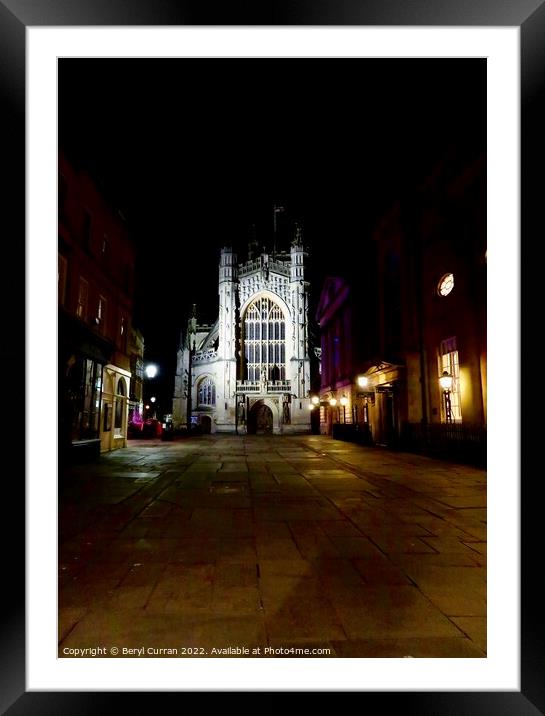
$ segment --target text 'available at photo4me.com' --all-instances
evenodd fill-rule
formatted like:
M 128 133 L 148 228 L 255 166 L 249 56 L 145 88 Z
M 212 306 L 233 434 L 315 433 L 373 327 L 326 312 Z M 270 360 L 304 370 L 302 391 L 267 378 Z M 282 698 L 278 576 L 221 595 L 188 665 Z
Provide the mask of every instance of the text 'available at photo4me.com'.
M 63 647 L 59 656 L 77 658 L 132 657 L 212 657 L 223 656 L 227 657 L 240 656 L 256 657 L 295 656 L 331 656 L 331 649 L 327 647 L 291 646 L 256 646 L 252 647 L 244 646 L 210 647 L 212 648 L 180 646 L 176 647 L 162 647 L 144 646 L 134 647 L 112 646 L 96 646 L 94 647 Z

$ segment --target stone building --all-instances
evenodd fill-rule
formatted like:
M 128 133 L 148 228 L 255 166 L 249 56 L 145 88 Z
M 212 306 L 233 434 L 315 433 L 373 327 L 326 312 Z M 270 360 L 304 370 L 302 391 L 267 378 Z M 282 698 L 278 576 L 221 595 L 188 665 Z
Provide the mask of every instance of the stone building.
M 256 242 L 250 243 L 247 260 L 239 264 L 232 248 L 222 248 L 220 256 L 218 289 L 219 299 L 219 315 L 214 324 L 198 324 L 195 307 L 178 353 L 173 404 L 173 421 L 176 428 L 186 427 L 189 422 L 204 432 L 249 433 L 289 433 L 310 431 L 309 391 L 310 375 L 308 321 L 309 284 L 305 279 L 305 251 L 300 227 L 296 228 L 289 253 L 256 253 Z

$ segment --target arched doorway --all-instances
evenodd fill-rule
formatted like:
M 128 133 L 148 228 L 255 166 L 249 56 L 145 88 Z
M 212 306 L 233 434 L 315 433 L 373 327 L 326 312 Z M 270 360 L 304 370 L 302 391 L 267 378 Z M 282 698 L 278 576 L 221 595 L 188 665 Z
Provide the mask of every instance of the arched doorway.
M 203 434 L 207 434 L 211 433 L 211 417 L 207 415 L 202 415 L 200 419 L 201 429 Z
M 263 402 L 259 401 L 251 408 L 248 418 L 248 434 L 273 434 L 273 414 L 270 408 Z

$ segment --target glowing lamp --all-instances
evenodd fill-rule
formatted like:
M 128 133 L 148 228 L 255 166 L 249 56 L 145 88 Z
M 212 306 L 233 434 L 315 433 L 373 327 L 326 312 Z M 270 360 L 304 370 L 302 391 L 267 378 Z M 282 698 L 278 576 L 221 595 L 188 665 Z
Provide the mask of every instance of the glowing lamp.
M 145 368 L 145 372 L 147 377 L 151 379 L 155 377 L 158 373 L 158 369 L 156 365 L 152 364 L 148 364 Z

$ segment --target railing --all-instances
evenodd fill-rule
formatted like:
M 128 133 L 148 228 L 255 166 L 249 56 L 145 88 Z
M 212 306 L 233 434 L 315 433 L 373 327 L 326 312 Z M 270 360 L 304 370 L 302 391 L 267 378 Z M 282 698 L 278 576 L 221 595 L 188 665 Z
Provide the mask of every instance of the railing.
M 399 445 L 400 449 L 475 464 L 484 466 L 486 462 L 487 436 L 486 426 L 463 423 L 405 423 L 402 427 Z
M 267 393 L 287 393 L 291 392 L 291 381 L 269 381 L 266 385 L 266 389 Z
M 192 363 L 197 363 L 208 362 L 217 359 L 217 351 L 213 349 L 208 349 L 210 350 L 196 352 L 192 359 Z
M 428 455 L 437 458 L 442 458 L 456 462 L 467 463 L 484 467 L 486 463 L 487 435 L 486 427 L 481 425 L 457 423 L 442 424 L 436 423 L 403 423 L 400 434 L 393 432 L 385 442 L 388 448 L 398 450 Z M 332 437 L 336 439 L 359 443 L 365 445 L 373 445 L 373 440 L 369 424 L 339 424 L 332 425 Z
M 259 381 L 237 381 L 237 393 L 259 393 L 261 385 Z
M 342 423 L 336 423 L 332 425 L 332 437 L 336 439 L 354 442 L 364 445 L 373 445 L 372 435 L 370 429 L 369 424 L 365 423 L 350 423 L 346 424 Z
M 259 381 L 237 381 L 237 393 L 260 393 L 262 392 L 274 394 L 281 393 L 291 393 L 291 381 L 266 381 L 264 384 Z
M 247 262 L 241 266 L 240 266 L 238 274 L 241 277 L 260 270 L 264 267 L 259 259 Z M 289 262 L 284 262 L 269 260 L 267 266 L 269 272 L 274 272 L 282 275 L 289 276 Z

